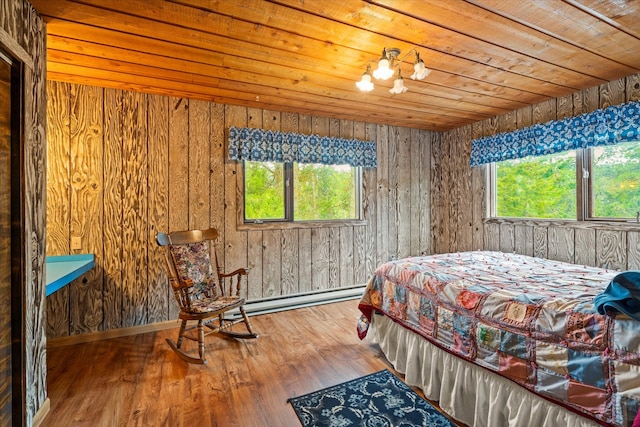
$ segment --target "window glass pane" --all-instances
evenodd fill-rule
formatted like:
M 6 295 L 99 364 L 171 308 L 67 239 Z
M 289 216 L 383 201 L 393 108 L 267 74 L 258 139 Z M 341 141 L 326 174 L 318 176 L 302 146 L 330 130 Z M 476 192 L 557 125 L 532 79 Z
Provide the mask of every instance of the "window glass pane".
M 529 157 L 496 163 L 496 216 L 507 217 L 562 219 L 576 219 L 576 185 L 575 150 L 545 156 Z
M 311 220 L 357 219 L 357 174 L 359 169 L 346 165 L 293 164 L 294 187 L 294 220 L 298 221 Z
M 249 220 L 282 219 L 285 217 L 284 202 L 284 168 L 282 163 L 268 162 L 253 162 L 247 161 L 243 163 L 245 167 L 244 173 L 245 185 L 245 219 Z
M 593 213 L 594 217 L 609 218 L 636 218 L 637 213 L 640 209 L 640 142 L 635 141 L 609 146 L 592 148 L 592 175 Z

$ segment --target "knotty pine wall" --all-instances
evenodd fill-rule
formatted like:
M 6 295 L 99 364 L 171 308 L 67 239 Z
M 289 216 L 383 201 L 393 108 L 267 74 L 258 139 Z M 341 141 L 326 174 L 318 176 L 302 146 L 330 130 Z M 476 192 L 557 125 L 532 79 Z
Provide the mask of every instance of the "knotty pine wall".
M 434 253 L 441 253 L 477 249 L 499 250 L 588 265 L 616 269 L 640 269 L 640 224 L 627 224 L 600 222 L 536 221 L 497 219 L 486 219 L 487 201 L 487 166 L 471 168 L 468 163 L 472 139 L 529 126 L 533 124 L 569 117 L 606 107 L 640 99 L 640 74 L 638 74 L 513 112 L 444 133 L 439 140 L 434 138 L 432 146 L 433 157 L 447 160 L 432 163 L 432 179 L 431 222 Z
M 16 423 L 31 426 L 39 410 L 44 409 L 40 414 L 46 413 L 48 406 L 46 386 L 46 340 L 44 323 L 45 315 L 45 230 L 46 160 L 45 137 L 46 118 L 45 114 L 46 38 L 44 22 L 27 0 L 0 0 L 0 47 L 22 65 L 22 111 L 18 112 L 22 120 L 22 154 L 22 171 L 10 171 L 14 174 L 22 174 L 22 215 L 20 227 L 20 237 L 23 243 L 21 273 L 23 281 L 21 298 L 24 302 L 23 307 L 18 309 L 23 319 L 23 355 L 20 378 L 14 378 L 15 372 L 3 372 L 3 383 L 23 384 L 23 414 L 8 414 Z M 0 418 L 1 426 L 9 420 L 2 414 Z M 2 301 L 3 306 L 10 309 L 11 301 Z
M 253 300 L 364 284 L 380 262 L 410 255 L 427 254 L 431 252 L 430 207 L 431 144 L 439 135 L 426 131 L 219 104 L 215 103 L 51 81 L 47 82 L 47 255 L 90 252 L 96 255 L 95 269 L 47 298 L 47 337 L 60 337 L 153 323 L 177 318 L 177 306 L 169 291 L 161 253 L 154 241 L 157 232 L 214 226 L 222 232 L 217 248 L 227 271 L 240 267 L 249 267 L 247 298 Z M 227 160 L 226 147 L 229 126 L 260 128 L 376 141 L 379 167 L 364 171 L 364 217 L 367 225 L 285 229 L 237 229 L 237 203 L 242 184 L 242 168 L 238 163 Z M 81 250 L 71 251 L 71 236 L 81 237 Z

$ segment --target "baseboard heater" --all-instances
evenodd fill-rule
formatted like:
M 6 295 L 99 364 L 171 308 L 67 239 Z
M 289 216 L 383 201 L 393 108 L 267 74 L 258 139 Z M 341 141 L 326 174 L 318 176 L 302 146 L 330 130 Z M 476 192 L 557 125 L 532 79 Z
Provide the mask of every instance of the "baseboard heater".
M 364 293 L 366 285 L 360 285 L 351 287 L 297 294 L 284 296 L 272 297 L 263 299 L 247 301 L 244 307 L 247 314 L 251 316 L 301 308 L 306 307 L 361 298 Z M 239 310 L 234 310 L 228 313 L 231 317 L 240 317 Z

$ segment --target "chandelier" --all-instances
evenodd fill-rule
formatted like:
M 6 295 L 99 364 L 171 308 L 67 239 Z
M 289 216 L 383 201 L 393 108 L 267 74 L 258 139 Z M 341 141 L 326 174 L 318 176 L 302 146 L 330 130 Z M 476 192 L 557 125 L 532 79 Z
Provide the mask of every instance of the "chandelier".
M 372 73 L 371 68 L 371 63 L 376 61 L 371 59 L 367 64 L 366 70 L 363 74 L 360 81 L 356 82 L 356 86 L 363 92 L 369 92 L 374 89 L 374 85 L 372 81 L 372 75 L 375 79 L 382 80 L 387 80 L 395 75 L 394 86 L 388 91 L 393 94 L 401 94 L 408 90 L 404 84 L 399 65 L 413 52 L 415 55 L 415 59 L 413 67 L 414 71 L 410 78 L 414 80 L 422 80 L 430 74 L 431 70 L 427 69 L 419 54 L 415 49 L 411 49 L 402 59 L 397 59 L 402 51 L 397 48 L 388 48 L 384 47 L 382 52 L 382 56 L 378 61 L 378 66 Z

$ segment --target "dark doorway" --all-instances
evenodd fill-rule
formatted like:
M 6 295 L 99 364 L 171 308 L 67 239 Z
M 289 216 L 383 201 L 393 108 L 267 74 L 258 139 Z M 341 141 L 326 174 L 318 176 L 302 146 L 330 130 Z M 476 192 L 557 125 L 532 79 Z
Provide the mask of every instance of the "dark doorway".
M 21 226 L 21 190 L 22 186 L 21 171 L 21 94 L 20 65 L 0 48 L 0 302 L 0 369 L 0 375 L 3 379 L 0 383 L 0 426 L 21 425 L 24 418 L 22 365 L 23 357 L 23 328 L 22 315 L 23 311 L 22 282 L 22 247 L 20 234 Z

